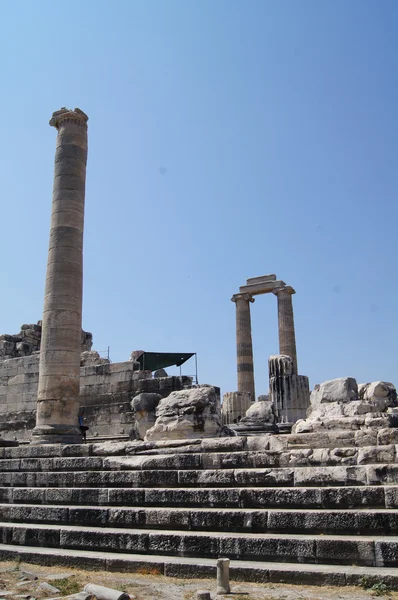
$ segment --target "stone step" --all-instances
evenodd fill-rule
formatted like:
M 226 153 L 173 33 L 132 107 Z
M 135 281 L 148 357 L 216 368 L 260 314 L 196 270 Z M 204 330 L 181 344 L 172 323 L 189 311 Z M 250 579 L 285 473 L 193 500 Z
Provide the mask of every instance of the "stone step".
M 297 449 L 306 450 L 326 449 L 332 451 L 336 449 L 348 448 L 379 447 L 398 444 L 398 429 L 387 425 L 391 419 L 385 416 L 383 418 L 371 418 L 365 427 L 354 423 L 347 418 L 340 425 L 346 425 L 346 429 L 328 430 L 314 433 L 282 434 L 284 435 L 265 434 L 247 437 L 243 436 L 236 437 L 175 440 L 165 440 L 153 442 L 125 441 L 69 445 L 49 444 L 42 446 L 21 445 L 17 447 L 0 447 L 0 458 L 67 457 L 121 455 L 155 455 L 172 453 L 211 453 L 248 451 L 282 453 Z
M 26 471 L 31 472 L 68 471 L 145 470 L 182 470 L 237 469 L 303 467 L 352 466 L 374 464 L 394 464 L 398 458 L 397 445 L 385 445 L 381 446 L 349 447 L 331 449 L 325 448 L 312 449 L 306 448 L 269 451 L 246 451 L 194 453 L 195 452 L 142 455 L 114 456 L 65 456 L 5 458 L 0 459 L 0 472 Z M 6 448 L 2 450 L 22 450 L 26 452 L 29 448 Z
M 362 486 L 398 483 L 398 464 L 377 464 L 379 465 L 347 466 L 238 469 L 155 470 L 85 471 L 14 471 L 0 473 L 0 487 L 107 487 L 180 487 L 288 487 L 345 486 Z
M 94 507 L 64 507 L 57 505 L 47 505 L 43 506 L 0 504 L 0 521 L 29 524 L 35 523 L 66 525 L 78 525 L 148 529 L 160 529 L 196 531 L 221 531 L 255 533 L 272 533 L 354 535 L 369 534 L 398 535 L 398 510 L 390 509 L 347 509 L 341 510 L 319 509 L 258 509 L 236 508 L 197 508 L 113 507 L 108 506 Z
M 26 547 L 22 548 L 14 545 L 0 544 L 0 560 L 17 560 L 25 563 L 45 566 L 74 567 L 96 571 L 137 573 L 182 578 L 200 578 L 213 579 L 215 588 L 216 563 L 214 559 L 119 553 L 113 552 L 51 548 L 42 547 L 38 548 Z M 236 560 L 231 560 L 230 566 L 231 586 L 233 593 L 235 580 L 260 583 L 286 583 L 300 585 L 357 586 L 366 581 L 368 586 L 383 583 L 390 589 L 398 589 L 398 572 L 397 568 L 310 564 L 297 564 L 282 562 L 255 562 Z
M 370 508 L 396 508 L 398 504 L 398 486 L 371 486 L 341 487 L 256 488 L 189 488 L 185 489 L 165 488 L 30 488 L 17 487 L 0 488 L 0 502 L 6 503 L 74 505 L 81 506 L 93 506 L 98 505 L 121 506 L 188 507 L 277 508 L 316 508 L 335 509 Z
M 84 550 L 93 550 L 115 552 L 127 551 L 136 554 L 148 554 L 198 558 L 202 557 L 213 558 L 223 556 L 238 560 L 257 561 L 287 562 L 376 566 L 398 566 L 398 536 L 339 536 L 329 535 L 265 533 L 190 532 L 167 530 L 151 530 L 61 525 L 5 523 L 0 523 L 0 539 L 3 544 Z

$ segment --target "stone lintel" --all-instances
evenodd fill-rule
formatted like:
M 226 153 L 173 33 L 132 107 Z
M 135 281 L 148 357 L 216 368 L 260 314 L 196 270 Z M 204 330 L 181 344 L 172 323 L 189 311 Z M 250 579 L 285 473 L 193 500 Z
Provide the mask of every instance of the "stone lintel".
M 255 285 L 249 285 L 243 286 L 239 288 L 240 293 L 248 293 L 252 295 L 257 295 L 271 293 L 273 292 L 275 288 L 282 288 L 286 285 L 284 281 L 280 280 L 272 281 Z
M 264 283 L 272 281 L 276 281 L 277 278 L 275 274 L 271 274 L 269 275 L 260 276 L 256 277 L 247 279 L 246 284 L 247 285 L 254 285 L 262 283 Z

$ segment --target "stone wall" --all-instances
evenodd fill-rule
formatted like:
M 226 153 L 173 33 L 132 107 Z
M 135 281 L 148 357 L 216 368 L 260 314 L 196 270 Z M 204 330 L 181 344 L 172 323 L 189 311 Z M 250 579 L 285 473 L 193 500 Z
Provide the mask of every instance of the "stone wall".
M 135 371 L 135 362 L 128 362 L 95 364 L 81 367 L 81 384 L 80 397 L 81 405 L 84 409 L 84 420 L 89 427 L 88 436 L 108 436 L 129 435 L 132 428 L 132 415 L 130 403 L 133 396 L 141 392 L 155 392 L 166 398 L 171 392 L 192 386 L 192 380 L 189 376 L 153 378 L 151 372 Z M 39 353 L 28 356 L 0 361 L 0 436 L 6 439 L 28 440 L 35 424 L 37 392 L 39 375 Z
M 42 330 L 42 322 L 40 321 L 36 324 L 25 324 L 21 326 L 21 331 L 17 334 L 4 334 L 0 335 L 0 362 L 12 358 L 30 356 L 39 351 L 40 347 Z M 81 351 L 90 351 L 93 343 L 93 337 L 91 333 L 82 330 Z

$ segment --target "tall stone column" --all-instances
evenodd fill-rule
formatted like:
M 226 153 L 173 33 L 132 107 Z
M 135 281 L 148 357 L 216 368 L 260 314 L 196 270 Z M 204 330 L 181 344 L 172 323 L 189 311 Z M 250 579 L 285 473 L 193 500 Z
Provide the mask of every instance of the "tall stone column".
M 83 234 L 87 147 L 87 116 L 80 109 L 70 110 L 63 108 L 53 114 L 50 124 L 58 130 L 56 146 L 50 237 L 47 267 L 43 316 L 36 427 L 33 431 L 32 444 L 61 443 L 81 443 L 81 436 L 78 423 L 80 376 L 80 362 L 82 327 Z
M 297 375 L 298 371 L 296 346 L 293 307 L 292 300 L 292 295 L 296 293 L 294 289 L 290 286 L 283 286 L 273 290 L 273 293 L 277 296 L 278 310 L 279 349 L 280 354 L 283 355 L 290 356 L 293 361 L 293 373 Z
M 253 352 L 251 328 L 250 303 L 254 302 L 254 298 L 247 292 L 242 294 L 235 294 L 231 299 L 236 305 L 236 331 L 237 353 L 237 363 L 238 391 L 244 393 L 250 393 L 251 400 L 255 401 L 254 371 L 253 360 Z

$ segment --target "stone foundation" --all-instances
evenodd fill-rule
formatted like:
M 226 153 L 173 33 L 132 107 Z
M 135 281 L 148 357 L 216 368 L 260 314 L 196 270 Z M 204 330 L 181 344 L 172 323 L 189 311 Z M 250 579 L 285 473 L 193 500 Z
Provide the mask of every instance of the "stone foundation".
M 232 576 L 237 580 L 335 585 L 358 585 L 364 582 L 385 582 L 390 588 L 398 587 L 397 556 L 398 515 L 397 506 L 398 476 L 396 428 L 371 440 L 358 436 L 362 431 L 257 436 L 175 440 L 114 442 L 78 445 L 21 446 L 16 448 L 0 448 L 0 497 L 2 515 L 0 553 L 3 558 L 48 565 L 131 572 L 143 570 L 178 577 L 213 577 L 217 557 L 226 556 L 231 560 Z

